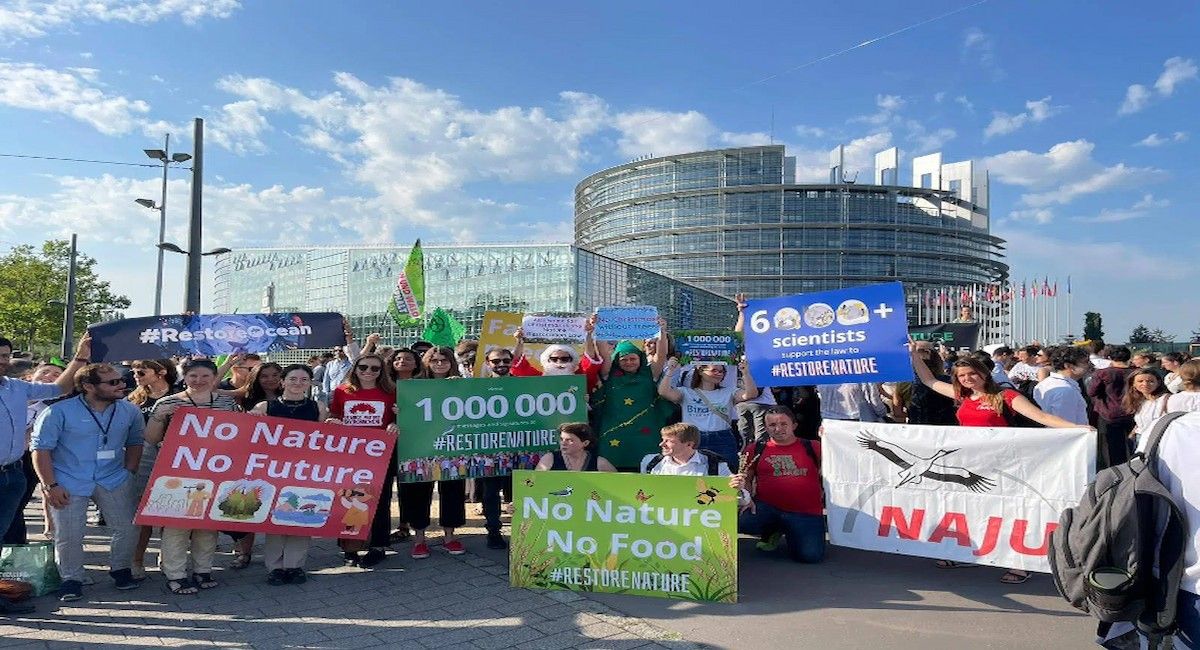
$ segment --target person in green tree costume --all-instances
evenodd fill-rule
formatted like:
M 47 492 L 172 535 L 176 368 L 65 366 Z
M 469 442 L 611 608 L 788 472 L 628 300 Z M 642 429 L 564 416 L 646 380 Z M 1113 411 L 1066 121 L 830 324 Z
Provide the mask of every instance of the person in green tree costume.
M 661 398 L 657 393 L 656 380 L 661 374 L 666 355 L 661 355 L 652 362 L 648 361 L 645 353 L 630 341 L 621 341 L 614 348 L 598 344 L 603 361 L 601 372 L 601 385 L 592 396 L 592 413 L 600 442 L 599 451 L 621 471 L 638 471 L 639 464 L 646 454 L 657 453 L 660 431 L 676 408 L 675 404 Z M 666 350 L 668 345 L 666 321 L 659 318 L 658 350 Z

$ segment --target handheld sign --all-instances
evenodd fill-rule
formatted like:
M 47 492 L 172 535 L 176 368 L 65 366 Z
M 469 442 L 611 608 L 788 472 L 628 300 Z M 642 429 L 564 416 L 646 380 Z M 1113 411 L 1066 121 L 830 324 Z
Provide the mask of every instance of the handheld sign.
M 749 301 L 747 308 L 746 347 L 750 369 L 756 383 L 761 387 L 856 382 L 909 381 L 913 376 L 910 356 L 907 350 L 907 324 L 902 283 L 896 282 L 799 295 Z
M 639 340 L 657 336 L 659 331 L 657 306 L 632 306 L 630 307 L 601 307 L 596 309 L 597 319 L 594 335 L 596 339 L 604 341 Z
M 91 362 L 105 362 L 198 355 L 213 356 L 237 353 L 267 353 L 306 348 L 325 348 L 342 345 L 345 341 L 342 315 L 335 313 L 281 313 L 268 314 L 217 314 L 171 315 L 125 319 L 92 325 L 87 328 L 92 338 Z
M 713 602 L 737 602 L 737 491 L 729 487 L 729 477 L 701 476 L 665 476 L 606 472 L 521 471 L 514 473 L 514 507 L 510 561 L 510 584 L 515 587 L 619 593 Z
M 396 446 L 401 480 L 405 482 L 469 479 L 508 475 L 515 469 L 532 469 L 543 454 L 559 446 L 558 426 L 565 422 L 587 422 L 587 402 L 584 377 L 578 375 L 532 377 L 505 377 L 456 381 L 433 380 L 397 382 L 397 424 L 401 433 Z
M 685 365 L 693 363 L 716 362 L 735 364 L 742 341 L 741 334 L 725 330 L 686 330 L 675 333 L 675 342 L 681 364 Z
M 474 369 L 474 377 L 496 377 L 486 360 L 488 353 L 497 348 L 512 351 L 515 345 L 514 334 L 522 326 L 523 314 L 510 312 L 487 311 L 484 315 L 480 333 Z M 525 340 L 526 360 L 538 370 L 542 370 L 540 356 L 550 343 L 536 343 Z M 579 344 L 568 344 L 575 349 L 577 359 L 583 356 L 583 346 Z
M 139 525 L 322 537 L 367 538 L 396 437 L 382 430 L 245 414 L 188 407 L 175 411 L 134 522 Z
M 925 340 L 943 344 L 947 347 L 956 350 L 972 350 L 977 349 L 980 325 L 976 323 L 942 323 L 944 324 L 921 325 L 909 327 L 909 332 L 914 341 L 920 341 Z
M 522 322 L 522 326 L 524 337 L 527 342 L 566 343 L 581 343 L 585 341 L 586 334 L 584 329 L 586 318 L 582 315 L 570 313 L 531 313 L 524 316 Z

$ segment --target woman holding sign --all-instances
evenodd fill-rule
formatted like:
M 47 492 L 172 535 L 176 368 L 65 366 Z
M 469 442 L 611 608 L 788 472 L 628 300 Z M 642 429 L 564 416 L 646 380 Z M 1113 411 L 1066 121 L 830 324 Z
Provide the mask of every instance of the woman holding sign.
M 293 364 L 282 369 L 282 393 L 279 397 L 259 402 L 250 412 L 260 415 L 317 422 L 327 420 L 328 410 L 324 405 L 310 397 L 313 380 L 313 370 L 304 364 Z M 304 565 L 312 538 L 305 536 L 267 534 L 264 547 L 264 563 L 269 571 L 267 581 L 269 585 L 300 584 L 306 582 Z
M 959 426 L 978 427 L 1009 427 L 1016 413 L 1046 427 L 1057 428 L 1077 428 L 1081 426 L 1065 419 L 1045 412 L 1016 390 L 1001 387 L 995 382 L 989 369 L 977 358 L 970 356 L 954 362 L 950 369 L 951 382 L 939 381 L 920 357 L 910 338 L 910 347 L 914 369 L 921 382 L 930 389 L 955 401 L 957 405 L 957 418 Z M 1019 584 L 1029 580 L 1028 572 L 1011 568 L 1001 578 L 1001 582 L 1008 584 Z M 971 565 L 939 559 L 935 564 L 940 568 L 952 568 Z
M 160 561 L 170 590 L 176 594 L 196 594 L 199 589 L 210 589 L 219 586 L 211 574 L 218 533 L 214 530 L 162 527 Z M 216 390 L 218 378 L 216 365 L 208 359 L 190 359 L 183 364 L 182 371 L 185 391 L 161 398 L 156 402 L 145 430 L 145 443 L 152 445 L 161 444 L 176 409 L 186 407 L 236 412 L 241 410 L 233 397 Z M 191 556 L 192 574 L 188 573 L 189 551 Z
M 735 404 L 757 398 L 760 392 L 744 365 L 739 366 L 743 377 L 743 386 L 740 391 L 734 378 L 729 377 L 728 366 L 722 363 L 696 364 L 688 386 L 672 387 L 672 378 L 679 369 L 678 359 L 672 358 L 667 363 L 658 386 L 658 395 L 682 406 L 682 423 L 695 425 L 701 431 L 700 449 L 714 452 L 721 456 L 733 471 L 737 472 L 739 446 L 737 436 L 733 429 L 733 419 L 736 415 Z
M 431 556 L 425 534 L 430 524 L 430 514 L 434 485 L 433 481 L 404 483 L 401 491 L 402 519 L 413 528 L 415 537 L 411 555 L 412 559 L 425 559 Z M 455 529 L 465 525 L 466 519 L 465 494 L 465 480 L 438 480 L 436 484 L 439 496 L 439 523 L 444 530 L 443 547 L 450 555 L 463 555 L 466 551 L 464 545 L 455 535 Z M 453 350 L 448 347 L 440 346 L 431 348 L 423 355 L 419 379 L 435 379 L 462 378 Z M 449 461 L 444 459 L 440 462 L 449 470 Z
M 666 357 L 651 360 L 630 341 L 621 341 L 613 348 L 601 349 L 602 364 L 600 388 L 592 395 L 592 406 L 597 430 L 609 457 L 619 469 L 636 472 L 641 461 L 647 454 L 658 453 L 659 433 L 674 410 L 672 404 L 658 395 L 656 380 L 661 376 Z M 656 342 L 665 351 L 668 346 L 665 320 L 659 318 L 660 332 Z
M 397 432 L 395 421 L 395 389 L 388 373 L 384 373 L 385 363 L 382 357 L 374 354 L 365 354 L 358 357 L 352 370 L 348 373 L 344 383 L 336 388 L 331 397 L 327 422 L 353 426 L 383 429 L 391 433 Z M 397 472 L 396 457 L 392 456 L 380 491 L 379 500 L 368 541 L 369 549 L 365 555 L 359 556 L 359 543 L 355 540 L 340 540 L 347 565 L 368 568 L 377 564 L 384 559 L 390 533 L 390 504 L 392 496 L 392 485 Z

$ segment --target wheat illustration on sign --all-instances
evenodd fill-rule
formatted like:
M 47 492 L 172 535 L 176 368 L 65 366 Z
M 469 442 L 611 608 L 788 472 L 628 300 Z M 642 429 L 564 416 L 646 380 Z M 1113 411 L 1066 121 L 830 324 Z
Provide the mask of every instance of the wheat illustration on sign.
M 909 484 L 921 484 L 925 478 L 943 482 L 958 483 L 975 492 L 986 492 L 996 485 L 993 480 L 959 466 L 947 464 L 943 458 L 960 450 L 956 449 L 938 449 L 932 456 L 924 457 L 916 454 L 867 432 L 863 431 L 856 437 L 861 447 L 879 454 L 902 469 L 897 473 L 901 480 L 897 487 Z

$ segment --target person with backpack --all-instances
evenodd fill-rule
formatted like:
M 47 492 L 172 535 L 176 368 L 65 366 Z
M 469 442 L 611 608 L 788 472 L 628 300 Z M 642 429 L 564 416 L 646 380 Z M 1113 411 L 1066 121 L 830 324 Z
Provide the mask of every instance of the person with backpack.
M 660 454 L 647 454 L 641 461 L 640 472 L 644 474 L 661 475 L 705 476 L 731 476 L 732 472 L 722 456 L 712 451 L 698 449 L 700 442 L 700 430 L 692 424 L 677 423 L 661 428 Z
M 769 439 L 748 448 L 742 473 L 731 478 L 730 487 L 749 492 L 751 498 L 743 505 L 738 524 L 739 532 L 764 536 L 757 548 L 769 552 L 776 548 L 781 535 L 785 539 L 788 553 L 793 561 L 804 563 L 818 563 L 823 560 L 825 551 L 825 534 L 824 503 L 820 469 L 820 442 L 796 437 L 797 420 L 788 407 L 776 406 L 769 409 L 765 417 Z
M 1099 471 L 1077 506 L 1062 511 L 1058 527 L 1050 534 L 1048 558 L 1055 587 L 1072 606 L 1099 619 L 1097 643 L 1108 648 L 1138 647 L 1133 636 L 1141 636 L 1141 648 L 1200 648 L 1200 479 L 1194 470 L 1200 458 L 1200 413 L 1173 412 L 1160 417 L 1143 437 L 1142 448 L 1127 462 Z

